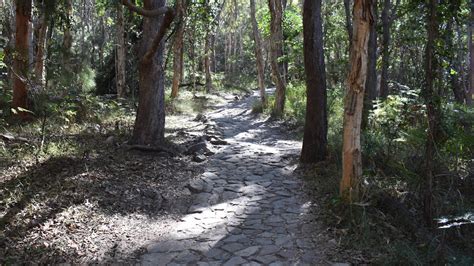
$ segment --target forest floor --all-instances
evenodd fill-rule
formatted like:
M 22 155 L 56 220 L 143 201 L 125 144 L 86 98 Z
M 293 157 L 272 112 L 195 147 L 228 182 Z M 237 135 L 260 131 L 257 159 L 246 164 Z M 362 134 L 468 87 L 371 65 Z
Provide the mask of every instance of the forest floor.
M 351 256 L 348 251 L 341 251 L 338 243 L 321 221 L 321 203 L 314 197 L 309 197 L 309 189 L 298 166 L 298 157 L 301 145 L 293 133 L 287 131 L 284 124 L 250 112 L 257 95 L 243 97 L 227 94 L 222 96 L 213 96 L 204 115 L 177 114 L 167 117 L 167 137 L 183 154 L 179 156 L 171 156 L 165 153 L 124 149 L 120 144 L 127 136 L 112 136 L 110 132 L 81 133 L 69 137 L 83 147 L 74 153 L 51 157 L 40 162 L 15 160 L 3 160 L 1 164 L 0 193 L 1 197 L 0 220 L 0 264 L 21 263 L 124 263 L 141 262 L 145 264 L 212 262 L 219 264 L 227 261 L 231 264 L 285 262 L 308 264 L 330 264 L 335 261 L 344 261 Z

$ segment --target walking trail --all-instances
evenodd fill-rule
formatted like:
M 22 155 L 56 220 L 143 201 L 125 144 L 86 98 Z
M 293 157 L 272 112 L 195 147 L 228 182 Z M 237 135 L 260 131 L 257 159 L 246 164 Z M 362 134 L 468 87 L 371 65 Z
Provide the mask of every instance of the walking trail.
M 268 123 L 251 113 L 252 103 L 258 99 L 255 95 L 242 100 L 224 104 L 206 115 L 215 132 L 220 134 L 229 143 L 210 158 L 205 172 L 189 186 L 195 197 L 188 213 L 172 226 L 170 231 L 147 246 L 145 254 L 141 256 L 141 263 L 145 265 L 256 265 L 321 265 L 325 261 L 314 239 L 315 222 L 310 213 L 311 202 L 305 199 L 305 194 L 302 189 L 303 183 L 293 172 L 295 165 L 290 163 L 296 159 L 301 147 L 301 143 L 290 138 L 274 124 Z

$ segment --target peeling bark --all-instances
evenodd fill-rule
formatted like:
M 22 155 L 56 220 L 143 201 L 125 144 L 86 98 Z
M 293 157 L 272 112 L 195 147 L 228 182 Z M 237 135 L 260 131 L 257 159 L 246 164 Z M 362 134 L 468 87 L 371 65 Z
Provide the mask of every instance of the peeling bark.
M 351 68 L 347 81 L 348 87 L 345 97 L 343 134 L 343 152 L 342 156 L 343 162 L 343 174 L 340 187 L 340 194 L 344 201 L 349 202 L 353 202 L 359 200 L 360 194 L 360 181 L 362 177 L 362 165 L 360 137 L 364 95 L 367 75 L 368 47 L 371 26 L 374 21 L 373 15 L 372 0 L 355 0 L 353 10 L 353 43 L 351 49 L 351 56 L 350 60 Z

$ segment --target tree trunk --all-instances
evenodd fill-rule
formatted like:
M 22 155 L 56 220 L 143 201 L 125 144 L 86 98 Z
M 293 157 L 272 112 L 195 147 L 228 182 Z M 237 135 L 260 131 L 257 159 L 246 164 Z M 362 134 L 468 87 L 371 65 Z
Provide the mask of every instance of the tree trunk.
M 66 21 L 64 31 L 62 48 L 63 50 L 63 66 L 65 69 L 67 74 L 72 74 L 71 58 L 72 52 L 71 50 L 72 46 L 73 39 L 71 31 L 72 23 L 72 17 L 73 13 L 72 0 L 65 0 L 66 17 Z
M 390 18 L 391 0 L 384 0 L 384 3 L 382 13 L 382 28 L 383 32 L 382 45 L 382 59 L 381 76 L 380 97 L 385 100 L 389 94 L 388 79 L 388 70 L 390 62 L 389 54 L 390 38 L 391 38 L 390 31 L 390 25 L 391 27 Z
M 325 65 L 323 45 L 323 37 L 321 7 L 321 0 L 310 1 L 306 0 L 303 7 L 304 46 L 304 62 L 306 75 L 307 95 L 306 118 L 303 145 L 301 159 L 302 163 L 314 163 L 325 159 L 327 151 L 327 128 L 328 124 L 327 115 L 327 102 L 326 79 Z
M 116 83 L 117 97 L 122 98 L 126 97 L 126 89 L 125 70 L 126 64 L 124 28 L 124 23 L 123 6 L 119 3 L 117 6 L 117 12 L 116 35 L 117 40 L 116 49 Z
M 365 128 L 368 122 L 368 116 L 370 111 L 373 107 L 373 101 L 376 97 L 377 83 L 377 33 L 376 28 L 378 12 L 377 11 L 377 0 L 373 0 L 373 5 L 374 23 L 372 23 L 370 30 L 369 40 L 368 47 L 368 56 L 367 77 L 365 89 L 364 108 L 363 112 L 363 116 L 362 127 Z
M 183 48 L 185 28 L 185 22 L 184 18 L 185 8 L 183 0 L 178 0 L 177 5 L 177 17 L 179 25 L 176 34 L 174 41 L 173 48 L 173 77 L 171 94 L 171 98 L 177 98 L 179 93 L 179 86 L 181 82 L 183 69 L 182 70 L 183 64 Z
M 438 38 L 437 5 L 437 0 L 430 0 L 428 5 L 427 24 L 427 32 L 428 34 L 425 55 L 425 84 L 423 94 L 427 111 L 428 124 L 426 148 L 425 153 L 425 174 L 424 195 L 424 214 L 425 222 L 429 225 L 433 225 L 434 212 L 433 201 L 433 180 L 434 174 L 433 172 L 436 148 L 436 144 L 439 134 L 440 123 L 439 118 L 440 96 L 434 88 L 438 63 L 435 54 L 436 39 Z
M 278 62 L 279 58 L 283 55 L 283 32 L 282 28 L 283 12 L 283 8 L 281 0 L 269 0 L 269 8 L 271 16 L 270 31 L 271 29 L 271 40 L 270 44 L 271 48 L 271 63 L 272 73 L 273 79 L 276 85 L 275 99 L 275 103 L 273 109 L 272 115 L 278 117 L 283 116 L 286 93 L 286 86 L 285 77 L 283 76 L 282 69 L 283 68 L 282 64 Z
M 45 58 L 46 40 L 46 36 L 48 25 L 47 16 L 45 7 L 43 2 L 39 8 L 40 16 L 34 31 L 35 32 L 36 40 L 34 67 L 34 71 L 35 85 L 38 89 L 44 89 L 45 79 L 44 71 L 45 67 Z
M 29 58 L 30 30 L 30 25 L 32 5 L 32 0 L 16 0 L 16 22 L 15 45 L 16 56 L 14 56 L 13 69 L 14 73 L 14 77 L 12 107 L 18 110 L 18 108 L 28 109 L 28 88 L 27 84 L 29 63 L 28 65 Z M 18 113 L 21 119 L 26 119 L 29 117 L 28 113 L 20 110 Z
M 370 35 L 370 29 L 374 21 L 373 14 L 373 4 L 372 0 L 355 0 L 353 10 L 353 41 L 350 60 L 351 68 L 347 81 L 348 87 L 345 97 L 343 134 L 343 174 L 340 187 L 341 196 L 345 202 L 349 202 L 358 201 L 360 194 L 360 182 L 362 175 L 362 163 L 360 137 L 364 95 L 366 83 L 368 54 L 368 43 Z
M 205 40 L 204 53 L 205 53 L 204 58 L 204 65 L 203 63 L 205 73 L 206 87 L 206 92 L 209 93 L 212 91 L 213 87 L 212 83 L 211 64 L 211 49 L 210 42 L 211 34 L 213 34 L 208 31 L 205 36 Z
M 265 79 L 264 64 L 262 49 L 261 38 L 256 18 L 256 13 L 255 0 L 250 0 L 250 11 L 253 34 L 254 44 L 255 42 L 255 48 L 256 66 L 257 70 L 258 86 L 260 91 L 260 95 L 262 106 L 265 107 L 266 105 Z
M 351 0 L 344 0 L 345 19 L 346 20 L 345 24 L 349 39 L 349 52 L 352 45 L 353 33 L 351 18 L 350 5 L 351 7 Z
M 455 32 L 452 26 L 453 21 L 449 21 L 446 26 L 446 36 L 445 40 L 447 49 L 452 52 L 448 53 L 449 68 L 450 66 L 449 73 L 449 80 L 450 84 L 456 103 L 460 104 L 464 104 L 465 96 L 465 90 L 462 88 L 460 79 L 461 75 L 461 72 L 457 65 L 455 51 L 456 48 L 453 42 L 453 37 L 454 39 Z
M 471 0 L 470 6 L 471 10 L 470 18 L 469 23 L 469 55 L 470 53 L 469 60 L 469 66 L 470 64 L 469 71 L 469 90 L 467 94 L 466 100 L 468 105 L 472 105 L 474 96 L 474 43 L 473 39 L 474 27 L 474 0 Z
M 131 144 L 158 146 L 163 143 L 165 130 L 165 107 L 163 58 L 164 52 L 164 41 L 163 37 L 172 20 L 166 13 L 164 16 L 154 17 L 145 17 L 143 24 L 143 34 L 141 46 L 141 58 L 139 69 L 139 100 L 137 114 L 134 127 L 133 135 L 131 140 Z M 144 0 L 144 10 L 152 10 L 164 7 L 167 0 Z M 156 37 L 161 35 L 161 39 Z

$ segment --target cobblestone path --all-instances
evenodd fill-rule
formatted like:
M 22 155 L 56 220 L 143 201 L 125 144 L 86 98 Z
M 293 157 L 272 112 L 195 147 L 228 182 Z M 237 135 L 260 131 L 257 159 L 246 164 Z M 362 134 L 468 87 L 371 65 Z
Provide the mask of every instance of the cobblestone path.
M 294 166 L 289 164 L 289 158 L 295 158 L 300 151 L 301 143 L 289 139 L 275 126 L 260 120 L 249 112 L 256 95 L 242 100 L 229 103 L 206 115 L 214 127 L 228 143 L 215 155 L 210 158 L 205 172 L 190 184 L 190 189 L 194 194 L 194 200 L 188 215 L 182 217 L 165 237 L 147 245 L 147 253 L 140 258 L 143 265 L 316 265 L 325 264 L 323 259 L 311 237 L 314 229 L 308 210 L 311 203 L 306 201 L 301 188 L 303 183 L 293 174 Z

